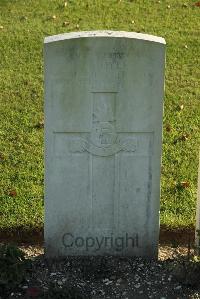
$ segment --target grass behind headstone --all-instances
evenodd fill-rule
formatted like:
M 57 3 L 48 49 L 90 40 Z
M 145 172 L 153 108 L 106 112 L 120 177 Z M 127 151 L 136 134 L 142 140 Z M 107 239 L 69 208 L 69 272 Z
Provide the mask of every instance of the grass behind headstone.
M 194 5 L 195 1 L 182 1 L 178 0 L 160 1 L 137 0 L 133 1 L 73 0 L 66 1 L 56 0 L 49 1 L 45 0 L 0 0 L 0 116 L 0 229 L 9 231 L 18 228 L 23 230 L 41 228 L 43 224 L 43 100 L 43 40 L 45 36 L 52 35 L 64 32 L 106 29 L 132 31 L 147 33 L 164 37 L 167 43 L 166 80 L 164 125 L 163 130 L 164 135 L 163 146 L 162 173 L 161 219 L 161 224 L 174 228 L 178 226 L 190 226 L 194 224 L 196 195 L 199 137 L 200 109 L 199 54 L 200 50 L 198 25 L 199 20 L 200 8 Z

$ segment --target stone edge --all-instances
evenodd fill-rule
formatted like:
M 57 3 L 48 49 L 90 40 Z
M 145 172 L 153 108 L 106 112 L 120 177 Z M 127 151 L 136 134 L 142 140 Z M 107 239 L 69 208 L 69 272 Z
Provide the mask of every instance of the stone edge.
M 119 38 L 121 37 L 133 39 L 141 40 L 158 43 L 162 44 L 166 44 L 165 39 L 161 37 L 156 36 L 147 34 L 133 32 L 119 31 L 113 31 L 105 30 L 103 31 L 90 31 L 74 32 L 66 33 L 50 36 L 44 38 L 44 44 L 66 40 L 71 39 L 98 37 L 115 37 Z

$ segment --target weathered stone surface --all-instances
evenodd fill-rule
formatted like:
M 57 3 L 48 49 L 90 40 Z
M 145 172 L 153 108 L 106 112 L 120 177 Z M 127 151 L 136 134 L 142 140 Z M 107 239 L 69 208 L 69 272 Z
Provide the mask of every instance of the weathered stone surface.
M 158 37 L 136 33 L 104 31 L 70 33 L 45 38 L 45 141 L 46 145 L 45 156 L 45 234 L 46 252 L 48 256 L 83 255 L 99 255 L 112 254 L 156 257 L 157 253 L 159 226 L 160 171 L 161 152 L 165 46 L 165 40 Z

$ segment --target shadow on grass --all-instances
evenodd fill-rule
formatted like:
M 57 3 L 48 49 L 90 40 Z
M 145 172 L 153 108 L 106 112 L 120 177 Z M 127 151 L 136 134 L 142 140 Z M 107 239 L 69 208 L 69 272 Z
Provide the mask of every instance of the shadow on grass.
M 13 227 L 13 228 L 2 230 L 4 229 L 0 229 L 0 242 L 9 243 L 14 243 L 18 245 L 25 243 L 31 245 L 39 244 L 42 245 L 44 239 L 43 228 L 32 228 L 34 227 L 26 228 L 26 229 L 23 227 Z
M 174 244 L 175 246 L 178 245 L 184 245 L 193 244 L 195 240 L 195 229 L 193 226 L 189 227 L 177 227 L 173 228 L 165 226 L 166 225 L 161 225 L 160 230 L 160 235 L 159 240 L 161 244 Z
M 16 227 L 8 229 L 5 230 L 1 229 L 0 232 L 0 242 L 6 242 L 8 243 L 13 242 L 19 245 L 23 243 L 30 244 L 30 245 L 39 244 L 43 245 L 44 238 L 43 227 L 39 227 L 37 228 L 33 227 L 26 229 L 23 227 Z M 183 245 L 193 244 L 194 243 L 195 233 L 195 228 L 193 227 L 182 227 L 172 228 L 162 225 L 161 224 L 160 231 L 160 236 L 159 240 L 160 244 Z

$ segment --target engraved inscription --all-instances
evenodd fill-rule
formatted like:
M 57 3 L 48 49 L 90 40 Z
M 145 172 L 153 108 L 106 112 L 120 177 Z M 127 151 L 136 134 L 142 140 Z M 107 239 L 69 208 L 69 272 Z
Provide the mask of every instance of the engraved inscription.
M 112 124 L 108 122 L 102 122 L 104 123 L 99 122 L 98 123 L 93 125 L 91 136 L 91 143 L 99 147 L 107 146 L 111 146 L 111 145 L 116 143 L 117 141 L 117 135 Z
M 86 151 L 94 155 L 101 156 L 108 156 L 113 155 L 121 151 L 128 151 L 133 152 L 136 150 L 137 142 L 136 138 L 119 138 L 115 128 L 116 116 L 115 118 L 116 110 L 116 93 L 110 92 L 104 93 L 98 92 L 93 94 L 93 100 L 92 123 L 92 130 L 90 136 L 89 141 L 82 138 L 75 138 L 77 139 L 70 142 L 70 151 L 74 153 Z
M 115 154 L 121 151 L 129 152 L 133 152 L 136 151 L 137 145 L 137 140 L 134 136 L 133 138 L 120 140 L 118 143 L 115 143 L 110 146 L 102 146 L 100 147 L 93 144 L 82 138 L 76 138 L 75 140 L 71 140 L 69 148 L 70 152 L 74 153 L 78 152 L 82 152 L 86 151 L 94 155 L 101 156 L 110 156 Z

